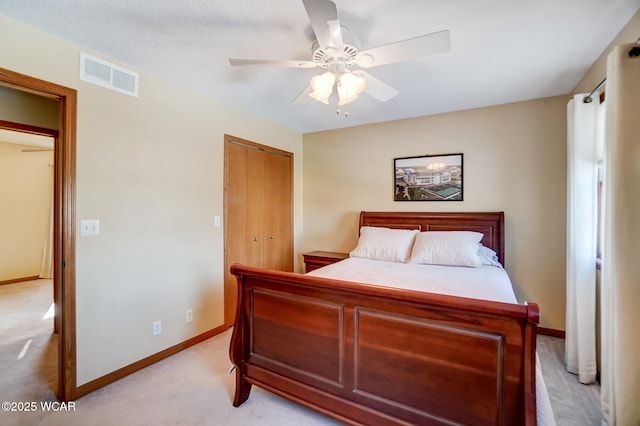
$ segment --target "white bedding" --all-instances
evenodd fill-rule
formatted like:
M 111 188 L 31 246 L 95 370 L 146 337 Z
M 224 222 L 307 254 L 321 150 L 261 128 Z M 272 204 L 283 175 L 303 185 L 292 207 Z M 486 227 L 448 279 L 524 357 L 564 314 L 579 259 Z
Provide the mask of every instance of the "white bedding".
M 455 296 L 509 303 L 518 303 L 509 276 L 503 268 L 493 266 L 469 267 L 459 267 L 391 262 L 350 257 L 342 261 L 311 271 L 307 275 L 399 288 L 443 294 Z M 538 426 L 552 426 L 556 425 L 538 357 L 536 357 L 536 393 Z
M 455 296 L 509 303 L 518 303 L 508 275 L 504 269 L 492 266 L 470 267 L 457 267 L 382 261 L 351 257 L 342 261 L 311 271 L 307 275 L 399 288 L 443 294 Z

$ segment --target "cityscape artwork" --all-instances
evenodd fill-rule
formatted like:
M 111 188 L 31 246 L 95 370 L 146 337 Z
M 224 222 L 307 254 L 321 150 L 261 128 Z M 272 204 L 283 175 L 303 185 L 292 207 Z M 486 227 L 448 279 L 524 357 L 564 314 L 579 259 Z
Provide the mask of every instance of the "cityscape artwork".
M 428 155 L 394 159 L 395 201 L 463 201 L 463 153 L 458 154 Z

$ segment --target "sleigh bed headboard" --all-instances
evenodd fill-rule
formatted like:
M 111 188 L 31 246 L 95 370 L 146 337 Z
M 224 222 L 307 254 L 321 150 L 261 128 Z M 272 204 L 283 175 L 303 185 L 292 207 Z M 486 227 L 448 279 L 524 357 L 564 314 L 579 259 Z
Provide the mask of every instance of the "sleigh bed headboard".
M 462 212 L 458 213 L 444 212 L 373 212 L 361 211 L 359 223 L 360 227 L 365 226 L 385 227 L 396 229 L 416 229 L 422 231 L 473 231 L 485 234 L 480 243 L 495 251 L 501 264 L 504 265 L 504 212 Z

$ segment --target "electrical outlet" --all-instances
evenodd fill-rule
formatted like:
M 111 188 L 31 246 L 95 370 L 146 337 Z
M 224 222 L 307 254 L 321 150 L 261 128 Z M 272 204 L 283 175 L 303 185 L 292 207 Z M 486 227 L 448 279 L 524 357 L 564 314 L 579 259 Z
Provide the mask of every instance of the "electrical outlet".
M 193 313 L 192 309 L 190 309 L 186 311 L 186 321 L 187 323 L 191 323 L 193 320 Z
M 161 334 L 161 320 L 159 320 L 154 322 L 153 323 L 153 335 L 156 336 L 160 334 Z

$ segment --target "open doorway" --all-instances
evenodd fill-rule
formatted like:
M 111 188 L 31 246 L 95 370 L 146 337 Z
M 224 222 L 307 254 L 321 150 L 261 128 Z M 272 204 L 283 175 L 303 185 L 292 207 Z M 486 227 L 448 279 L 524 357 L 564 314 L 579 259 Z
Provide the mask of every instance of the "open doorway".
M 4 206 L 0 210 L 0 310 L 0 362 L 7 369 L 0 379 L 0 393 L 4 395 L 3 400 L 48 400 L 55 398 L 57 390 L 57 346 L 56 323 L 54 317 L 53 254 L 53 153 L 58 130 L 44 128 L 28 129 L 22 124 L 3 121 L 0 127 L 0 197 Z M 47 111 L 57 118 L 59 106 L 57 102 L 46 100 Z M 0 104 L 5 105 L 7 97 L 2 95 L 4 89 L 0 87 Z
M 53 276 L 56 310 L 58 331 L 57 356 L 58 371 L 57 396 L 58 400 L 67 401 L 76 398 L 75 286 L 75 196 L 76 116 L 77 92 L 73 89 L 0 68 L 0 86 L 59 101 L 58 143 L 54 145 L 53 188 Z M 34 130 L 35 126 L 26 125 L 23 130 Z M 8 124 L 0 120 L 0 126 Z
M 0 192 L 5 208 L 0 210 L 0 237 L 2 241 L 0 248 L 0 285 L 37 279 L 53 279 L 53 201 L 54 149 L 58 135 L 58 130 L 38 127 L 0 120 Z M 51 109 L 57 116 L 59 107 L 54 102 Z M 2 90 L 0 86 L 0 104 L 4 104 L 6 100 L 2 95 Z

